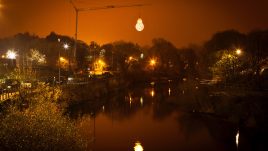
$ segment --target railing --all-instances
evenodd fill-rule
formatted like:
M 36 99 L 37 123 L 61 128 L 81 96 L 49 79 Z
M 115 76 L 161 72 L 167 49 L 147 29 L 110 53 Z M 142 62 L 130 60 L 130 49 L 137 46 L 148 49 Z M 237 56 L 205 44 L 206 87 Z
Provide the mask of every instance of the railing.
M 13 98 L 19 94 L 19 92 L 5 92 L 1 94 L 0 95 L 0 103 L 1 103 L 9 99 Z

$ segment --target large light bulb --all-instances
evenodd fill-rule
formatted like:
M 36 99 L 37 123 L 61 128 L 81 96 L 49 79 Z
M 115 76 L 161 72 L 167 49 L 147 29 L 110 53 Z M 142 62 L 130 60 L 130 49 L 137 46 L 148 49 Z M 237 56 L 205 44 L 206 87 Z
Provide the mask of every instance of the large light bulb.
M 138 18 L 136 25 L 137 26 L 135 26 L 137 31 L 143 31 L 144 30 L 144 26 L 143 22 L 141 18 Z
M 144 150 L 140 142 L 136 142 L 134 147 L 134 151 L 143 151 Z

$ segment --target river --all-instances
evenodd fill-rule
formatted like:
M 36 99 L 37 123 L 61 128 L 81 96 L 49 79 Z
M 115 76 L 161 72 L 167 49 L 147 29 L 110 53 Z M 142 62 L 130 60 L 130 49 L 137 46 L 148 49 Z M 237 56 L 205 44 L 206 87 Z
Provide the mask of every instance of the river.
M 84 102 L 74 105 L 70 108 L 72 117 L 80 121 L 79 125 L 82 133 L 90 141 L 88 150 L 97 151 L 187 151 L 238 151 L 240 137 L 239 136 L 239 129 L 236 123 L 230 121 L 225 118 L 215 116 L 209 112 L 211 107 L 205 103 L 201 105 L 199 102 L 210 97 L 205 90 L 201 90 L 200 86 L 195 84 L 184 86 L 183 85 L 170 81 L 165 83 L 159 83 L 155 82 L 139 85 L 110 94 L 104 98 L 92 102 Z M 247 145 L 241 148 L 252 147 L 251 142 L 246 138 Z M 206 111 L 205 114 L 201 111 Z

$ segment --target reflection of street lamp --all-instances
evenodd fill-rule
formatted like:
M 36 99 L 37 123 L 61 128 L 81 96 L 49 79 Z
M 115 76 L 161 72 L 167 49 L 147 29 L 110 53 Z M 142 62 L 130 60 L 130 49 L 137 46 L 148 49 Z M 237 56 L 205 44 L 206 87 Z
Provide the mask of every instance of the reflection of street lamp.
M 153 88 L 150 93 L 153 98 L 155 96 L 155 92 Z
M 236 136 L 236 144 L 238 148 L 239 142 L 239 131 L 238 129 Z

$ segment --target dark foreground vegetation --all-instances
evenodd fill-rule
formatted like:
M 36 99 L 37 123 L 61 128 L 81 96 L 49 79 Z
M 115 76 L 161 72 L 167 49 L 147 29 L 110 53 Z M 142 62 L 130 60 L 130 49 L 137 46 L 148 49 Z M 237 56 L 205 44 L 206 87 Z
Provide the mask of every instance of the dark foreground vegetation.
M 64 115 L 64 111 L 63 104 L 58 104 L 58 98 L 61 94 L 61 90 L 58 88 L 53 88 L 47 85 L 41 85 L 34 89 L 32 93 L 25 96 L 19 96 L 15 98 L 8 101 L 4 105 L 2 104 L 2 108 L 0 116 L 0 150 L 10 151 L 19 150 L 44 150 L 48 151 L 53 150 L 59 150 L 82 151 L 86 150 L 87 144 L 86 139 L 82 137 L 74 121 L 70 120 L 67 116 Z M 23 91 L 19 94 L 23 95 Z

